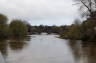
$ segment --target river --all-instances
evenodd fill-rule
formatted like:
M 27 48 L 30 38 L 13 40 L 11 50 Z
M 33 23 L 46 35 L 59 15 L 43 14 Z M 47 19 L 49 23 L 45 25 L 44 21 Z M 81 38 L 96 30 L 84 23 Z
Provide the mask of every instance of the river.
M 87 52 L 86 55 L 83 49 L 82 51 L 82 46 L 79 44 L 82 42 L 78 41 L 79 42 L 71 41 L 67 40 L 58 38 L 60 36 L 56 35 L 48 35 L 44 34 L 40 35 L 30 35 L 30 38 L 28 40 L 17 42 L 12 41 L 10 42 L 9 40 L 9 44 L 6 46 L 5 44 L 6 48 L 1 47 L 4 49 L 2 53 L 7 52 L 5 53 L 6 57 L 6 59 L 5 57 L 7 63 L 88 63 L 88 56 Z M 88 48 L 87 49 L 88 51 Z

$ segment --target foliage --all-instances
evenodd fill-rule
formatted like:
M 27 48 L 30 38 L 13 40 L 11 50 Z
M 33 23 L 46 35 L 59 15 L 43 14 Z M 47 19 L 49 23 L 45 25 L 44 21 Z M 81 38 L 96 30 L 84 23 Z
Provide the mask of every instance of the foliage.
M 10 36 L 13 38 L 21 38 L 26 37 L 27 33 L 27 28 L 25 24 L 24 24 L 22 20 L 14 20 L 10 23 L 9 28 Z
M 77 41 L 77 39 L 85 41 L 94 41 L 95 43 L 96 39 L 96 0 L 74 0 L 78 3 L 76 4 L 81 4 L 80 10 L 81 9 L 84 11 L 86 8 L 87 10 L 86 14 L 85 11 L 82 15 L 82 16 L 86 16 L 88 18 L 80 24 L 77 23 L 79 22 L 76 22 L 73 24 L 69 26 L 67 26 L 67 28 L 68 30 L 63 32 L 63 33 L 59 35 L 63 38 L 72 39 L 76 39 Z
M 70 26 L 69 26 L 67 31 L 64 31 L 64 33 L 60 35 L 62 38 L 71 39 L 75 39 L 79 40 L 81 38 L 80 33 L 81 35 L 80 29 L 80 25 L 76 20 L 75 23 Z
M 82 24 L 78 24 L 78 22 L 76 22 L 70 26 L 69 25 L 68 30 L 63 32 L 60 36 L 63 38 L 72 39 L 77 39 L 75 40 L 79 39 L 77 40 L 87 41 L 91 41 L 95 42 L 96 40 L 96 12 L 94 12 L 94 16 L 90 16 L 90 18 L 89 18 L 81 23 Z
M 82 36 L 82 40 L 87 41 L 85 40 L 90 41 L 96 41 L 96 21 L 92 18 L 90 18 L 88 19 L 82 23 L 82 30 L 81 28 Z
M 45 33 L 52 34 L 50 33 L 60 34 L 64 32 L 67 28 L 66 27 L 68 26 L 54 26 L 56 25 L 52 26 L 49 26 L 45 25 L 47 26 L 42 25 L 38 26 L 33 26 L 27 25 L 28 27 L 28 33 L 31 34 L 38 34 Z
M 7 29 L 8 31 L 7 26 L 7 20 L 8 20 L 6 16 L 2 14 L 0 14 L 0 39 L 8 37 L 7 36 Z

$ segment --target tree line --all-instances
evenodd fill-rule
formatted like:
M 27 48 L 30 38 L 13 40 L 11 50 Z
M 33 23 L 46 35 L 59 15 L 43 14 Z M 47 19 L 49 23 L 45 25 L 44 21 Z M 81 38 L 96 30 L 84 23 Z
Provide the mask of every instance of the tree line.
M 14 38 L 12 39 L 17 38 L 22 38 L 26 36 L 27 36 L 27 31 L 28 33 L 27 29 L 28 31 L 26 24 L 26 22 L 25 24 L 23 20 L 15 19 L 10 22 L 10 24 L 8 24 L 8 19 L 6 15 L 2 14 L 0 14 L 0 39 L 1 39 Z
M 61 38 L 68 39 L 72 39 L 86 41 L 96 41 L 96 1 L 94 0 L 76 0 L 74 1 L 78 4 L 80 4 L 80 11 L 86 9 L 88 10 L 86 12 L 82 12 L 81 16 L 84 17 L 86 17 L 86 21 L 85 19 L 81 24 L 80 20 L 76 19 L 73 24 L 70 25 L 58 26 L 53 25 L 55 26 L 49 26 L 45 25 L 47 26 L 42 25 L 38 26 L 33 26 L 27 23 L 27 24 L 22 20 L 17 20 L 19 19 L 12 20 L 10 24 L 6 23 L 8 22 L 8 19 L 5 15 L 1 14 L 0 15 L 0 38 L 21 38 L 27 36 L 29 34 L 41 34 L 43 32 L 50 34 L 53 33 L 60 35 Z
M 36 26 L 32 26 L 29 24 L 27 24 L 28 29 L 28 33 L 31 34 L 38 34 L 45 33 L 50 34 L 54 33 L 55 34 L 60 34 L 64 32 L 67 28 L 67 26 L 66 25 L 62 26 L 58 26 L 52 25 L 54 26 L 42 25 Z
M 80 9 L 78 10 L 80 10 L 82 14 L 81 13 L 82 19 L 84 17 L 87 19 L 85 20 L 81 23 L 79 23 L 79 20 L 76 20 L 74 24 L 73 22 L 73 24 L 69 26 L 68 30 L 64 32 L 64 33 L 60 35 L 62 38 L 71 39 L 73 39 L 85 41 L 90 41 L 88 42 L 92 41 L 95 42 L 96 40 L 96 0 L 75 0 L 77 6 L 78 4 L 80 7 Z M 86 11 L 83 10 L 87 9 L 86 10 Z

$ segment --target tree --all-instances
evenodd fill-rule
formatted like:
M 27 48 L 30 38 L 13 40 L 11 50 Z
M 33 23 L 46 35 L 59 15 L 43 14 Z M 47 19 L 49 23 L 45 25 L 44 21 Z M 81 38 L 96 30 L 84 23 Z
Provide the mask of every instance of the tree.
M 80 8 L 82 9 L 80 10 L 84 10 L 87 9 L 87 13 L 84 13 L 81 15 L 86 16 L 87 16 L 87 18 L 81 25 L 81 32 L 82 32 L 81 36 L 82 34 L 81 39 L 84 41 L 96 41 L 96 0 L 74 0 L 76 1 L 80 4 L 82 4 Z
M 86 8 L 87 9 L 87 13 L 84 12 L 83 15 L 92 16 L 93 16 L 95 11 L 96 11 L 96 0 L 74 0 L 79 3 L 77 4 L 81 4 L 80 9 L 83 10 Z
M 26 37 L 27 33 L 27 27 L 23 21 L 21 20 L 16 20 L 18 19 L 14 20 L 10 23 L 9 28 L 10 36 L 13 38 L 22 38 Z
M 96 22 L 94 21 L 92 20 L 94 19 L 89 19 L 91 18 L 88 19 L 82 23 L 81 28 L 82 38 L 80 38 L 84 41 L 96 41 L 96 32 L 95 28 L 96 26 Z
M 7 37 L 7 29 L 8 31 L 7 26 L 7 20 L 8 20 L 6 16 L 2 14 L 0 14 L 0 39 L 3 38 Z
M 67 26 L 67 29 L 69 30 L 65 30 L 63 33 L 63 34 L 60 35 L 61 37 L 67 39 L 71 39 L 80 40 L 81 39 L 81 35 L 80 26 L 81 24 L 79 20 L 77 18 L 71 26 Z

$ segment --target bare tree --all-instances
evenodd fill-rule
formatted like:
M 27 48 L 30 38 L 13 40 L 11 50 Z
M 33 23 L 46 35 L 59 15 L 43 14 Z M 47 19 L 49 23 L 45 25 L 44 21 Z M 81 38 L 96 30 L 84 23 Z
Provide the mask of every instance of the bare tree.
M 96 10 L 96 0 L 74 0 L 77 2 L 79 3 L 77 4 L 81 4 L 80 9 L 84 10 L 86 7 L 87 11 L 87 15 L 89 12 L 90 15 L 94 15 L 93 14 Z M 86 14 L 85 12 L 84 14 Z

